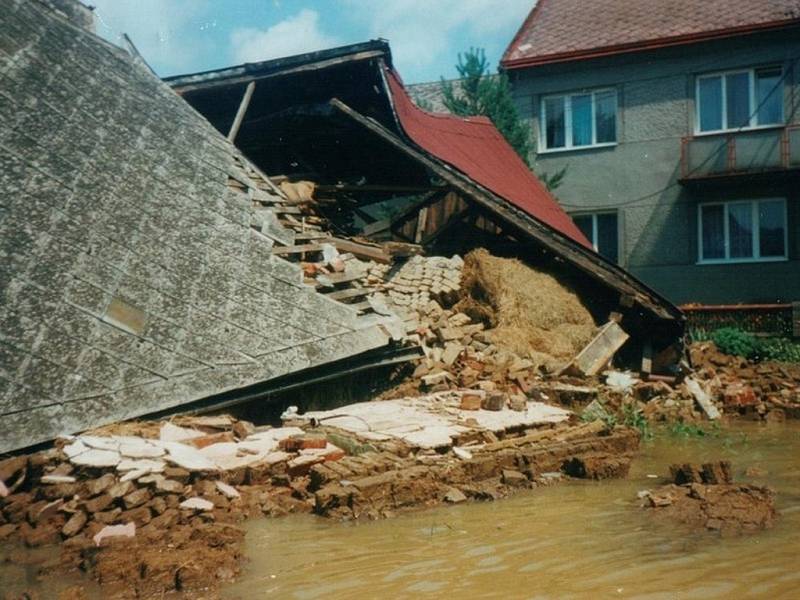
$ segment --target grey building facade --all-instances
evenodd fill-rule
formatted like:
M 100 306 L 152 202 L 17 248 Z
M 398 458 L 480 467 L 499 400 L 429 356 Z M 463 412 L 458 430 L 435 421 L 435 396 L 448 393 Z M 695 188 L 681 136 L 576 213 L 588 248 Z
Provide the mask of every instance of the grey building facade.
M 599 250 L 674 302 L 713 304 L 792 302 L 800 299 L 800 29 L 797 22 L 780 28 L 650 48 L 547 61 L 515 60 L 512 50 L 526 41 L 522 33 L 537 17 L 535 9 L 507 53 L 504 61 L 521 115 L 531 123 L 536 147 L 534 162 L 537 173 L 553 174 L 566 167 L 565 179 L 554 195 Z

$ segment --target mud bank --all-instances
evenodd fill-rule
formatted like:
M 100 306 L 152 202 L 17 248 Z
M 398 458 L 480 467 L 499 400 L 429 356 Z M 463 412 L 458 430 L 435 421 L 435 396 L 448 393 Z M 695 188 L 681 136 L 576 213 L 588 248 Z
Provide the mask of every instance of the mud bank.
M 778 515 L 775 506 L 775 492 L 770 487 L 748 484 L 738 484 L 733 482 L 730 463 L 725 460 L 713 463 L 672 465 L 670 469 L 671 483 L 652 490 L 640 492 L 645 507 L 652 511 L 655 518 L 676 522 L 698 529 L 717 531 L 724 535 L 758 531 L 772 527 Z
M 637 431 L 623 427 L 610 428 L 601 422 L 577 424 L 569 411 L 535 402 L 512 408 L 506 396 L 482 399 L 486 409 L 473 405 L 471 398 L 450 392 L 430 397 L 351 405 L 330 413 L 290 414 L 283 428 L 259 428 L 227 416 L 184 418 L 162 423 L 129 423 L 58 441 L 56 448 L 0 462 L 3 487 L 0 503 L 0 539 L 33 547 L 59 545 L 61 559 L 40 574 L 50 576 L 78 570 L 102 587 L 104 597 L 155 597 L 175 591 L 202 597 L 237 576 L 242 562 L 243 520 L 261 516 L 275 517 L 300 512 L 338 519 L 383 518 L 405 511 L 446 503 L 491 500 L 570 477 L 601 478 L 625 476 L 640 439 Z

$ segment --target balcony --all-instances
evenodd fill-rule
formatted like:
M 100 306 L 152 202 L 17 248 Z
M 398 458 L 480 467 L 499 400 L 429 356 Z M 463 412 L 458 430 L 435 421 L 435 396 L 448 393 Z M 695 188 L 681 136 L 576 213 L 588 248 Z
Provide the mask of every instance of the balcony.
M 682 139 L 681 152 L 681 183 L 686 184 L 697 182 L 734 178 L 766 176 L 773 177 L 795 177 L 800 175 L 800 125 L 791 125 L 786 127 L 759 129 L 714 135 L 689 136 Z

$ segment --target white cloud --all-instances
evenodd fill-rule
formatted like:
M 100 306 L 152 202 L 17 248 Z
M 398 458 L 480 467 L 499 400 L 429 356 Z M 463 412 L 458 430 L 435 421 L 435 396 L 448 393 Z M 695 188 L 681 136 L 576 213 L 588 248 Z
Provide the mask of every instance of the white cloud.
M 454 63 L 456 52 L 467 50 L 470 46 L 487 47 L 486 39 L 507 32 L 503 37 L 505 45 L 509 42 L 535 3 L 533 0 L 383 0 L 379 2 L 365 2 L 361 0 L 342 0 L 345 10 L 352 11 L 368 30 L 370 37 L 382 37 L 388 39 L 391 44 L 393 55 L 401 73 L 408 72 L 415 73 L 424 72 L 426 68 L 443 62 Z M 494 48 L 495 53 L 503 52 L 504 48 Z
M 162 75 L 178 72 L 186 68 L 212 41 L 204 33 L 217 23 L 206 18 L 209 6 L 207 0 L 138 0 L 134 1 L 110 0 L 83 0 L 88 4 L 95 6 L 97 33 L 112 42 L 123 46 L 121 37 L 124 32 L 129 36 L 145 60 Z
M 336 37 L 326 34 L 320 28 L 319 15 L 315 10 L 303 9 L 299 13 L 265 29 L 241 28 L 234 30 L 231 35 L 231 40 L 234 63 L 254 62 L 319 50 L 342 44 Z

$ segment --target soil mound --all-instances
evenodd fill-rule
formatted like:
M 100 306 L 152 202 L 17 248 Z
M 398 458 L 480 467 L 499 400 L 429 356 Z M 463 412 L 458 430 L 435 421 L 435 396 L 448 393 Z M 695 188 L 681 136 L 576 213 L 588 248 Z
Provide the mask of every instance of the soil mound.
M 536 270 L 515 259 L 494 257 L 486 249 L 476 249 L 465 256 L 462 274 L 462 297 L 454 309 L 468 314 L 474 321 L 480 321 L 489 329 L 492 340 L 521 356 L 537 358 L 544 354 L 560 360 L 570 360 L 591 340 L 596 330 L 596 325 L 590 313 L 575 293 L 550 274 Z
M 772 526 L 778 514 L 774 505 L 775 492 L 768 487 L 733 483 L 731 477 L 731 466 L 726 460 L 700 465 L 671 465 L 670 470 L 673 483 L 640 494 L 645 500 L 645 507 L 652 510 L 658 517 L 682 523 L 695 528 L 718 531 L 724 534 L 734 534 L 765 529 Z

